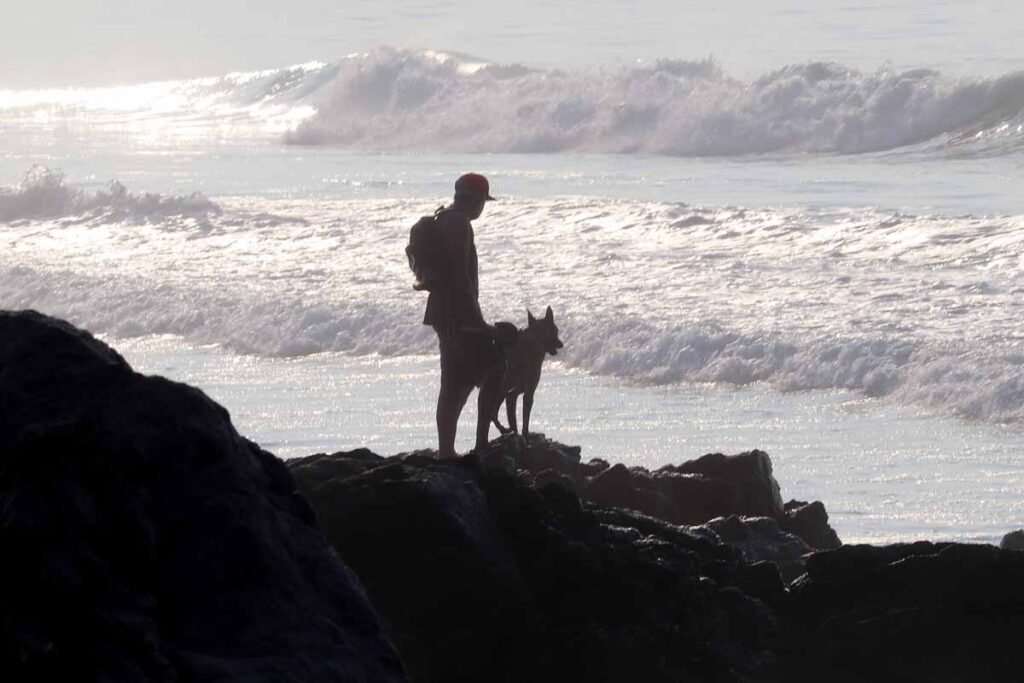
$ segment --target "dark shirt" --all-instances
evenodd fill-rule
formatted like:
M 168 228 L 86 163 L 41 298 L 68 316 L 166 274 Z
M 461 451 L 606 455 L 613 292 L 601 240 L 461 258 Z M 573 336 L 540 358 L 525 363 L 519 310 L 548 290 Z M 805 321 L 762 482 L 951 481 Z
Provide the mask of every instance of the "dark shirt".
M 478 258 L 475 246 L 473 229 L 469 220 L 459 210 L 447 209 L 437 215 L 438 230 L 444 240 L 445 266 L 438 284 L 430 291 L 423 322 L 438 329 L 463 325 L 483 325 L 484 321 L 479 306 Z

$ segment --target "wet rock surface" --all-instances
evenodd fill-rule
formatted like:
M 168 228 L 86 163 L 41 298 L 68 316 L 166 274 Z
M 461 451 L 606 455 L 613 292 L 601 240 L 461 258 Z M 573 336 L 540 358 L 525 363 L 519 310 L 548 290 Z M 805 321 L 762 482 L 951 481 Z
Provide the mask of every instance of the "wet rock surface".
M 405 681 L 402 665 L 360 583 L 324 541 L 308 503 L 295 492 L 293 479 L 283 462 L 237 435 L 226 411 L 193 387 L 134 373 L 119 355 L 86 333 L 57 320 L 29 312 L 0 313 L 0 621 L 0 680 L 214 681 L 219 680 L 271 681 L 296 680 Z

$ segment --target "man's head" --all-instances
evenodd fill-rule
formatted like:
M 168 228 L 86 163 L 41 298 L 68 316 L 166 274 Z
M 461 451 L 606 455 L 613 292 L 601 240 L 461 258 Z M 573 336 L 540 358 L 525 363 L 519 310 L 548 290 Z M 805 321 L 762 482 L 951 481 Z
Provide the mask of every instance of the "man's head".
M 482 175 L 474 173 L 468 173 L 459 177 L 455 183 L 455 189 L 454 206 L 461 210 L 470 220 L 478 218 L 482 213 L 485 203 L 495 199 L 489 195 L 489 184 L 487 179 Z

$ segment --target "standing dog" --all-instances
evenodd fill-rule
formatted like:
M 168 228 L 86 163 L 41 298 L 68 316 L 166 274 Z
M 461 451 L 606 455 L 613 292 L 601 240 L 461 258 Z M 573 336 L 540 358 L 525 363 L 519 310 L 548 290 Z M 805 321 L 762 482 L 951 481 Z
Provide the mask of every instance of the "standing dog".
M 523 427 L 520 438 L 527 443 L 529 422 L 535 392 L 538 386 L 543 362 L 546 354 L 557 355 L 558 349 L 563 348 L 563 343 L 558 337 L 558 329 L 554 321 L 552 309 L 548 306 L 544 319 L 535 319 L 528 310 L 528 326 L 520 330 L 514 344 L 505 349 L 507 365 L 502 381 L 501 389 L 493 407 L 492 421 L 502 434 L 515 433 L 517 429 L 516 416 L 516 406 L 519 395 L 523 395 Z M 509 426 L 505 427 L 498 421 L 498 411 L 504 398 Z

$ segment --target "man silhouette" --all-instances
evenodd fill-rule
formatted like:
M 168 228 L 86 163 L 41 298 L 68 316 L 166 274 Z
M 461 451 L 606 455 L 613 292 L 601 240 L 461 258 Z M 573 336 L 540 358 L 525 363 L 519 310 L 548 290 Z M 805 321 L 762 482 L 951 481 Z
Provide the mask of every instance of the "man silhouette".
M 456 456 L 454 445 L 459 417 L 473 387 L 479 387 L 476 444 L 477 449 L 487 445 L 491 409 L 500 390 L 502 369 L 501 358 L 493 339 L 496 330 L 484 320 L 479 305 L 478 259 L 471 222 L 481 215 L 486 202 L 495 199 L 489 195 L 489 183 L 483 175 L 468 173 L 457 178 L 453 203 L 437 213 L 436 218 L 437 233 L 442 242 L 443 266 L 438 283 L 430 290 L 423 323 L 432 326 L 439 338 L 441 375 L 436 415 L 439 458 Z

